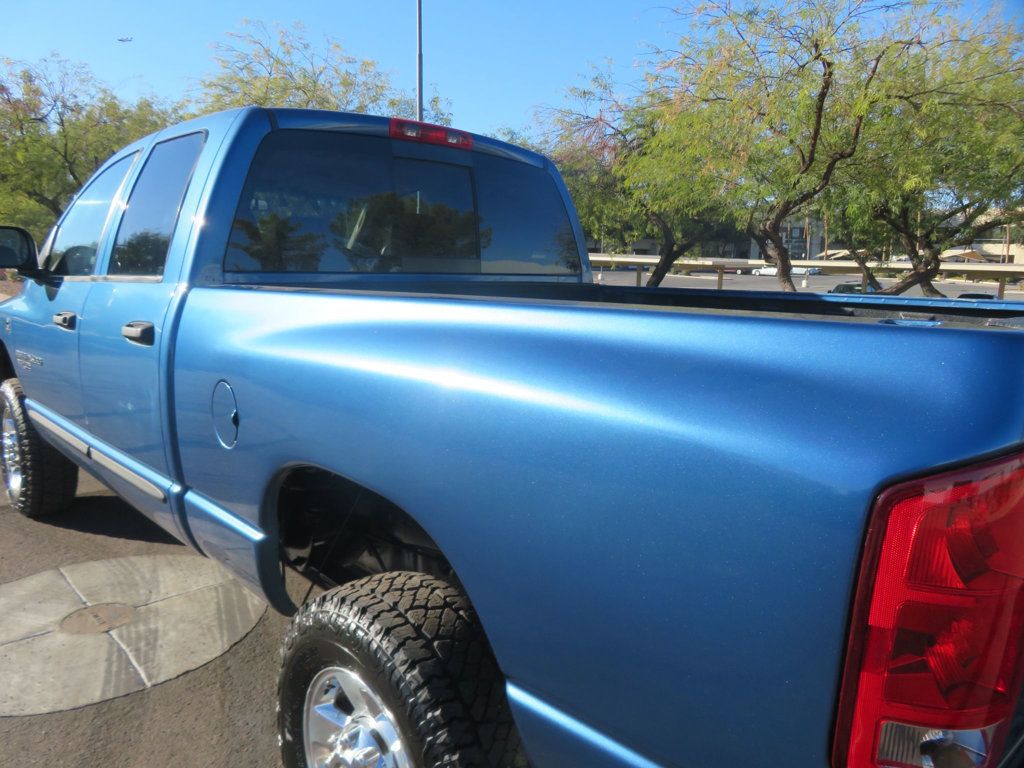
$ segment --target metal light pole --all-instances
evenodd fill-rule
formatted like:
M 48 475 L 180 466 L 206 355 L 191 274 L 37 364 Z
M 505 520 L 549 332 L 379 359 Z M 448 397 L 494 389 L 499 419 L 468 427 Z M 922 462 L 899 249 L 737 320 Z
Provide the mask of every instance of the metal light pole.
M 417 87 L 416 91 L 417 111 L 417 120 L 423 122 L 423 65 L 422 42 L 422 0 L 417 0 Z

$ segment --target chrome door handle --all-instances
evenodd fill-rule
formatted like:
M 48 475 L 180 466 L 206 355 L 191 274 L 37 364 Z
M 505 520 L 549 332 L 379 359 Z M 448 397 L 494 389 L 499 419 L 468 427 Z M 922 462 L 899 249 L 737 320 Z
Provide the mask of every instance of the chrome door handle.
M 76 324 L 77 315 L 73 312 L 64 311 L 57 313 L 52 316 L 53 323 L 64 329 L 73 330 Z
M 153 345 L 155 335 L 153 322 L 143 321 L 132 321 L 122 326 L 122 333 L 123 337 L 132 342 L 142 345 Z

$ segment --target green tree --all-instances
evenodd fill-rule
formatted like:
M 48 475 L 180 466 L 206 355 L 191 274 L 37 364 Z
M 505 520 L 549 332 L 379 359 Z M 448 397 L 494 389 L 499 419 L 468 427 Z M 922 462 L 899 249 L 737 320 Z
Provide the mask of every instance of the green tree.
M 96 80 L 85 66 L 52 56 L 34 64 L 3 59 L 0 65 L 0 220 L 27 227 L 39 240 L 61 214 L 73 195 L 111 154 L 132 141 L 163 127 L 175 119 L 174 111 L 150 99 L 129 103 L 122 100 Z
M 965 20 L 952 13 L 934 17 L 932 26 L 888 87 L 889 98 L 872 116 L 872 123 L 867 129 L 872 138 L 862 157 L 839 174 L 845 197 L 862 228 L 882 225 L 912 262 L 908 274 L 884 292 L 898 294 L 918 284 L 927 296 L 943 295 L 931 282 L 939 272 L 941 252 L 970 244 L 992 230 L 1024 220 L 1024 35 L 1021 28 L 1009 25 L 994 16 Z
M 617 95 L 610 70 L 596 70 L 586 84 L 568 89 L 572 106 L 563 109 L 547 110 L 541 114 L 543 140 L 540 146 L 534 148 L 551 156 L 558 167 L 574 202 L 582 225 L 589 238 L 600 241 L 605 247 L 622 248 L 645 235 L 646 223 L 642 214 L 638 214 L 622 181 L 621 162 L 635 138 L 630 135 L 630 127 L 626 122 L 631 106 Z
M 201 81 L 199 94 L 192 105 L 193 109 L 201 113 L 252 105 L 332 110 L 411 117 L 416 115 L 414 95 L 395 86 L 387 72 L 381 70 L 375 61 L 353 57 L 347 53 L 339 40 L 327 37 L 322 47 L 310 41 L 302 24 L 269 27 L 261 22 L 244 20 L 241 31 L 229 33 L 227 41 L 216 44 L 216 71 Z M 434 123 L 451 124 L 450 107 L 435 93 L 425 106 L 426 118 Z
M 616 170 L 614 156 L 587 142 L 585 138 L 566 134 L 546 152 L 554 160 L 572 197 L 581 223 L 588 237 L 614 247 L 622 247 L 638 238 L 642 229 L 629 205 L 629 201 Z
M 640 133 L 641 138 L 633 144 L 623 158 L 619 170 L 620 175 L 635 209 L 642 214 L 648 225 L 648 233 L 658 241 L 660 257 L 648 280 L 648 287 L 657 287 L 674 264 L 692 250 L 713 241 L 731 241 L 736 239 L 734 215 L 717 179 L 692 173 L 687 164 L 667 163 L 661 149 L 662 129 L 656 112 L 643 108 L 638 113 L 644 117 L 639 122 L 645 126 Z
M 917 43 L 928 14 L 907 3 L 875 0 L 797 0 L 761 3 L 710 0 L 684 13 L 693 34 L 681 40 L 678 49 L 661 55 L 648 100 L 658 111 L 659 134 L 651 149 L 651 162 L 666 167 L 676 164 L 675 174 L 703 194 L 714 194 L 757 242 L 765 259 L 777 266 L 781 288 L 793 291 L 790 256 L 781 232 L 787 219 L 805 212 L 830 185 L 838 169 L 851 162 L 865 140 L 865 123 L 885 96 L 886 77 Z
M 892 232 L 874 218 L 872 206 L 862 188 L 835 182 L 820 198 L 816 211 L 827 223 L 831 236 L 832 245 L 842 243 L 848 251 L 849 257 L 857 263 L 866 284 L 875 292 L 881 292 L 883 287 L 874 274 L 871 264 L 881 262 L 886 259 L 892 242 Z
M 718 199 L 697 188 L 679 167 L 665 164 L 655 151 L 660 125 L 646 95 L 627 101 L 615 95 L 614 84 L 606 72 L 597 72 L 586 86 L 570 89 L 574 106 L 551 112 L 547 149 L 558 165 L 575 202 L 583 226 L 590 236 L 619 248 L 646 237 L 658 242 L 659 260 L 648 279 L 648 287 L 658 287 L 674 263 L 704 241 L 732 234 Z
M 327 247 L 322 235 L 314 233 L 299 233 L 300 227 L 285 216 L 272 212 L 261 216 L 255 221 L 240 217 L 235 220 L 232 235 L 240 235 L 242 239 L 232 239 L 228 246 L 246 254 L 258 264 L 260 270 L 270 272 L 298 271 L 315 272 Z

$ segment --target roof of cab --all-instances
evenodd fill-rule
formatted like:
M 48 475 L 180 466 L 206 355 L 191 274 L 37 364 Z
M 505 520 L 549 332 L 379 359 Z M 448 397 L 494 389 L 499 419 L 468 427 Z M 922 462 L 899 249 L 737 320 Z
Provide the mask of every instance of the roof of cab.
M 388 136 L 391 117 L 323 110 L 249 106 L 206 114 L 168 126 L 144 137 L 124 147 L 108 159 L 105 166 L 133 152 L 146 149 L 156 142 L 188 132 L 205 130 L 211 133 L 226 133 L 235 122 L 248 116 L 262 115 L 266 117 L 272 130 L 281 129 L 294 129 L 348 131 L 372 135 Z M 473 137 L 473 150 L 516 160 L 544 168 L 553 167 L 549 159 L 535 152 L 491 137 L 464 131 Z
M 391 117 L 322 110 L 286 108 L 267 108 L 266 110 L 275 128 L 318 130 L 339 130 L 388 136 Z M 542 167 L 549 162 L 544 156 L 530 150 L 484 135 L 458 129 L 464 133 L 468 133 L 473 138 L 473 149 L 518 160 Z M 458 126 L 445 126 L 453 128 Z

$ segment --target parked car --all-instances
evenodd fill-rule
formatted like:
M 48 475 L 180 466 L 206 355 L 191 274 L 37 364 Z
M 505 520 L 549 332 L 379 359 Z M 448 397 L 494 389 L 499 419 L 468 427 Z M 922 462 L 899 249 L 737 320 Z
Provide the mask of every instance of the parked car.
M 82 466 L 176 537 L 222 563 L 279 611 L 295 615 L 284 639 L 278 686 L 280 743 L 284 765 L 413 768 L 837 767 L 1019 765 L 1024 637 L 1024 307 L 895 297 L 822 301 L 820 295 L 656 289 L 593 285 L 581 228 L 553 163 L 538 154 L 450 128 L 353 114 L 252 108 L 202 117 L 133 143 L 107 160 L 69 207 L 39 251 L 25 231 L 0 228 L 0 266 L 21 271 L 23 291 L 0 306 L 0 464 L 8 497 L 20 513 L 41 518 L 68 510 Z M 285 589 L 286 570 L 328 590 L 298 606 Z
M 847 282 L 838 284 L 828 291 L 830 293 L 835 294 L 868 293 L 873 293 L 877 291 L 870 285 L 864 286 L 861 283 Z
M 822 274 L 821 268 L 815 267 L 791 267 L 791 275 L 795 276 L 814 275 L 818 275 Z M 756 275 L 773 276 L 777 276 L 778 272 L 778 267 L 766 265 L 753 270 L 752 274 Z

